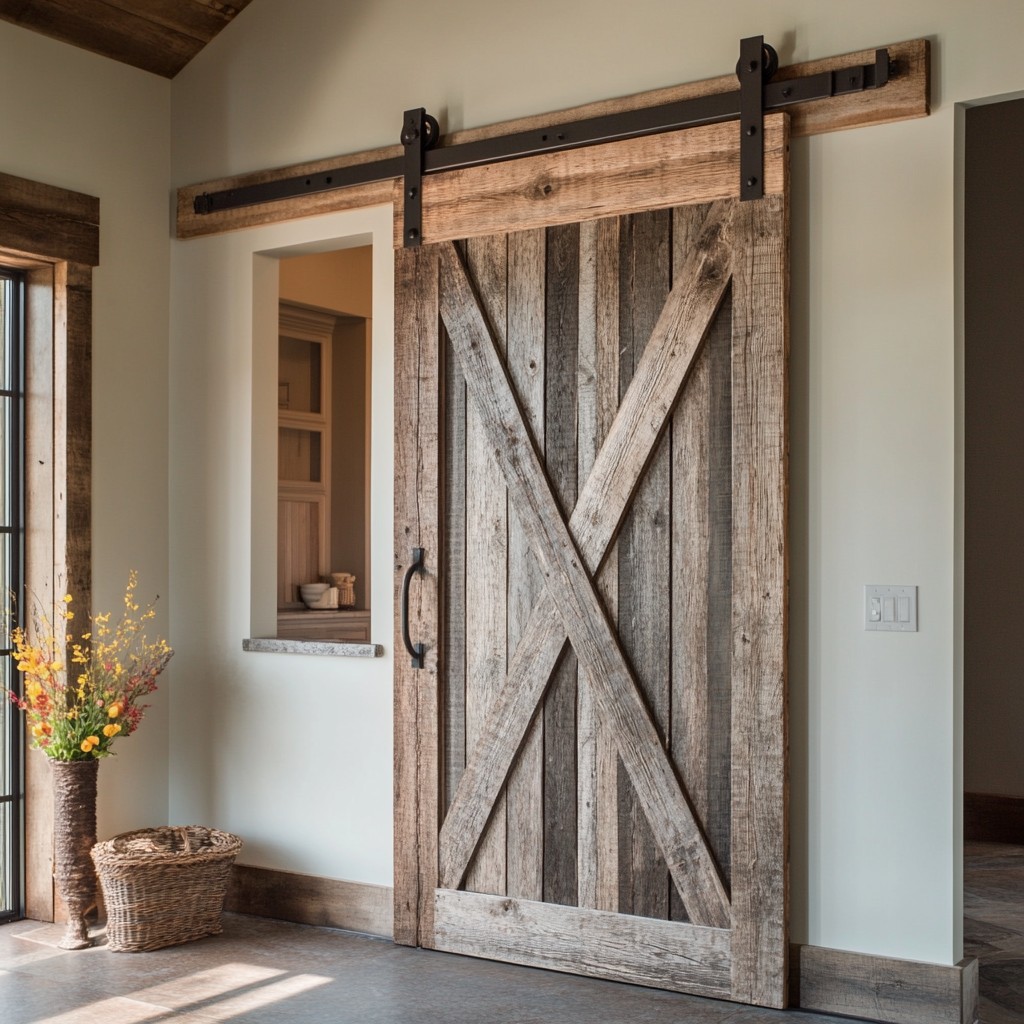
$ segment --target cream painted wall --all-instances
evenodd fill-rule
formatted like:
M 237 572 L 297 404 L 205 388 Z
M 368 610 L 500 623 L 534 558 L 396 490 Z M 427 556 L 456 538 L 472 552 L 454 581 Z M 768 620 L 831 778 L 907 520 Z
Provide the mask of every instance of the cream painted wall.
M 450 130 L 722 73 L 733 67 L 740 37 L 763 32 L 786 63 L 927 35 L 934 40 L 934 114 L 930 119 L 825 136 L 794 143 L 792 234 L 792 938 L 820 945 L 951 964 L 961 956 L 961 692 L 956 641 L 958 544 L 954 217 L 954 107 L 957 102 L 1020 89 L 1024 80 L 1015 52 L 1024 33 L 1024 7 L 1017 1 L 864 0 L 853 6 L 809 0 L 694 0 L 474 2 L 338 4 L 328 0 L 296 0 L 287 6 L 254 3 L 172 85 L 173 181 L 177 185 L 395 142 L 403 109 L 424 104 Z M 176 689 L 171 805 L 175 816 L 208 816 L 251 837 L 248 858 L 264 864 L 371 881 L 387 880 L 390 833 L 390 688 L 386 663 L 325 665 L 298 658 L 241 656 L 238 647 L 248 625 L 248 585 L 255 572 L 247 547 L 251 380 L 251 252 L 337 232 L 334 220 L 326 218 L 173 245 L 172 577 L 177 638 L 189 647 L 188 690 Z M 919 585 L 920 631 L 909 636 L 863 631 L 862 586 L 870 582 Z M 391 452 L 375 450 L 375 471 L 383 471 Z M 375 612 L 375 637 L 391 635 Z
M 367 318 L 371 316 L 372 255 L 369 249 L 356 248 L 296 257 L 284 260 L 280 264 L 280 285 L 282 296 L 292 301 L 310 306 Z
M 140 597 L 160 596 L 158 624 L 164 635 L 169 631 L 168 573 L 167 390 L 169 255 L 167 247 L 170 87 L 166 80 L 66 46 L 4 23 L 0 27 L 0 170 L 100 197 L 100 264 L 93 276 L 93 568 L 95 608 L 118 610 L 130 567 L 140 570 Z M 168 699 L 177 677 L 173 661 L 139 733 L 116 746 L 117 754 L 102 764 L 100 774 L 99 833 L 101 838 L 129 829 L 167 823 Z
M 185 298 L 172 309 L 171 401 L 176 411 L 171 432 L 173 619 L 179 643 L 178 670 L 186 679 L 173 693 L 170 818 L 210 822 L 245 837 L 244 863 L 389 885 L 392 871 L 391 784 L 391 605 L 393 281 L 390 208 L 378 208 L 198 240 L 198 245 L 174 245 L 173 277 Z M 371 487 L 372 550 L 371 639 L 385 646 L 387 656 L 370 660 L 242 652 L 243 637 L 275 635 L 279 258 L 305 252 L 373 243 L 373 343 Z

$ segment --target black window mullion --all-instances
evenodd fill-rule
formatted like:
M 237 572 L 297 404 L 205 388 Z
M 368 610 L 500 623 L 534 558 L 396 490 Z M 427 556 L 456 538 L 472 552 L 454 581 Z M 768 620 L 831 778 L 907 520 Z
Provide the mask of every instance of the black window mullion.
M 10 611 L 4 622 L 5 629 L 24 621 L 24 550 L 25 528 L 24 483 L 24 283 L 22 275 L 0 268 L 0 288 L 4 289 L 3 363 L 6 377 L 1 381 L 4 411 L 5 479 L 3 483 L 8 506 L 0 517 L 0 542 L 7 550 L 5 578 L 0 581 Z M 21 717 L 8 703 L 3 734 L 0 738 L 0 754 L 4 762 L 6 784 L 0 791 L 0 815 L 5 823 L 0 839 L 3 849 L 0 857 L 7 869 L 3 884 L 3 899 L 0 903 L 0 921 L 22 917 L 24 909 L 23 848 L 24 784 L 22 729 Z M 10 650 L 4 635 L 0 656 L 7 662 L 7 678 L 12 688 L 20 692 L 20 678 L 10 661 Z

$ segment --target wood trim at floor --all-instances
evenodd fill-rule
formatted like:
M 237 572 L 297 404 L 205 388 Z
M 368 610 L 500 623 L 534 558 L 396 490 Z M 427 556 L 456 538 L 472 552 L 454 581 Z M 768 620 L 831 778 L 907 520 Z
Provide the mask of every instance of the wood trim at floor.
M 966 959 L 955 965 L 934 964 L 803 945 L 791 947 L 790 993 L 792 1005 L 809 1010 L 895 1024 L 973 1024 L 977 1020 L 979 964 L 976 959 Z
M 393 891 L 391 887 L 321 877 L 246 865 L 236 864 L 233 868 L 225 904 L 225 910 L 312 925 L 338 928 L 391 938 L 393 933 Z
M 1024 797 L 1018 797 L 964 792 L 964 837 L 967 841 L 1024 844 Z

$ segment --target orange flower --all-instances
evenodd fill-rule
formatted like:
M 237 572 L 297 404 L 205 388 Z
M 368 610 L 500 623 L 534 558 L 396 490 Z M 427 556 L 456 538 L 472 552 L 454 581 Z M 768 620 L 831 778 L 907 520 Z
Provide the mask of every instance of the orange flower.
M 122 712 L 122 705 L 117 702 L 111 704 L 107 711 L 108 717 L 113 718 L 119 717 Z
M 104 727 L 102 731 L 106 737 L 111 738 L 117 735 L 121 730 L 122 728 L 121 724 L 109 724 Z

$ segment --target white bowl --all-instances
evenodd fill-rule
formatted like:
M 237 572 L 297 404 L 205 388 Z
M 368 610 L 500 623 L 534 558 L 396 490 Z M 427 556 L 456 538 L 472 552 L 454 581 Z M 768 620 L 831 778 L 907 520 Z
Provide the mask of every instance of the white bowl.
M 318 583 L 301 584 L 299 588 L 301 597 L 304 603 L 309 604 L 318 602 L 325 594 L 329 588 L 329 583 Z

